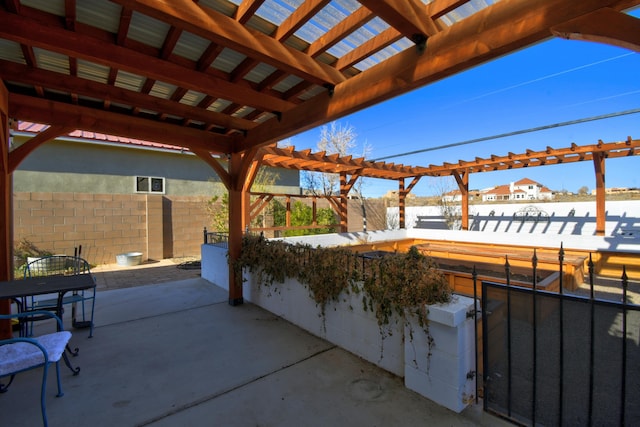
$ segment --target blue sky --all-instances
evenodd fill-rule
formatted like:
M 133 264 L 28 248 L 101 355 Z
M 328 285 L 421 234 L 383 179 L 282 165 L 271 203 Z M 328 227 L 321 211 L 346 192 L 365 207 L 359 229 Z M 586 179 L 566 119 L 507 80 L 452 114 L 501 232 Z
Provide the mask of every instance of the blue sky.
M 374 159 L 496 135 L 602 115 L 640 109 L 640 54 L 624 49 L 592 42 L 552 39 L 501 58 L 336 121 L 343 126 L 351 126 L 356 134 L 358 144 L 367 143 L 371 148 L 370 159 Z M 385 159 L 390 162 L 422 166 L 490 156 L 524 152 L 527 148 L 537 151 L 549 146 L 559 148 L 568 146 L 573 142 L 579 145 L 595 144 L 600 139 L 606 142 L 621 141 L 630 136 L 640 139 L 640 112 L 618 117 L 561 127 L 412 155 Z M 485 173 L 471 174 L 469 186 L 473 189 L 487 188 L 528 177 L 554 190 L 564 189 L 575 192 L 581 187 L 596 188 L 592 162 L 579 162 L 574 164 Z M 640 156 L 606 161 L 606 187 L 640 187 Z M 363 190 L 366 197 L 378 197 L 390 190 L 397 190 L 397 181 L 367 180 Z M 320 128 L 292 137 L 291 142 L 297 149 L 316 148 L 320 133 Z M 425 176 L 415 188 L 413 194 L 420 196 L 435 194 L 452 184 L 441 184 Z M 354 154 L 361 153 L 362 148 L 356 148 Z

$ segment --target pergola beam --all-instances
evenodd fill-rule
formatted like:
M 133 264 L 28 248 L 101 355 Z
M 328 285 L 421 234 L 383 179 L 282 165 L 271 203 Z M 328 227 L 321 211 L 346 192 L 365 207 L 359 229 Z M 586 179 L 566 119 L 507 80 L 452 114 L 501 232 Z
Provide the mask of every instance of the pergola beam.
M 555 26 L 551 28 L 552 34 L 566 39 L 598 42 L 620 47 L 640 52 L 640 19 L 634 17 L 614 10 L 610 8 L 604 8 Z
M 430 37 L 425 51 L 421 53 L 414 49 L 408 49 L 336 86 L 332 94 L 320 95 L 296 107 L 282 113 L 279 121 L 269 121 L 248 132 L 247 138 L 236 148 L 240 151 L 255 146 L 266 145 L 302 132 L 420 87 L 549 37 L 551 27 L 607 6 L 618 8 L 628 7 L 629 3 L 624 1 L 592 0 L 573 3 L 568 8 L 566 0 L 543 0 L 535 2 L 528 0 L 503 0 L 468 17 L 456 24 Z
M 74 106 L 62 103 L 16 94 L 9 94 L 9 110 L 12 117 L 19 117 L 24 120 L 33 121 L 39 123 L 55 123 L 76 124 L 76 128 L 96 132 L 159 142 L 175 146 L 176 141 L 181 141 L 180 145 L 190 149 L 196 149 L 220 153 L 230 153 L 234 137 L 215 134 L 211 132 L 176 126 L 157 121 L 131 116 L 124 119 L 121 114 L 79 106 Z
M 12 62 L 0 60 L 0 77 L 6 81 L 16 81 L 36 85 L 43 85 L 49 88 L 67 92 L 74 92 L 81 96 L 92 97 L 99 92 L 112 103 L 117 103 L 142 108 L 162 114 L 169 114 L 174 116 L 188 118 L 201 121 L 207 124 L 225 128 L 240 130 L 248 130 L 256 127 L 257 123 L 248 120 L 219 113 L 177 102 L 126 89 L 81 78 L 63 75 L 55 72 L 20 65 Z

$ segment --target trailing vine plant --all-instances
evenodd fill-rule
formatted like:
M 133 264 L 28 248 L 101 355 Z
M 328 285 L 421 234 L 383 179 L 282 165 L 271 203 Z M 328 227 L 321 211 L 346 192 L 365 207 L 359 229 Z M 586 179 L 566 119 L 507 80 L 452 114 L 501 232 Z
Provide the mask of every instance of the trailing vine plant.
M 256 275 L 259 285 L 272 286 L 274 282 L 283 283 L 286 277 L 294 278 L 308 287 L 311 296 L 319 306 L 323 317 L 328 303 L 339 299 L 341 293 L 362 292 L 364 309 L 374 311 L 379 327 L 389 324 L 394 314 L 402 316 L 406 313 L 416 316 L 421 327 L 428 333 L 427 305 L 450 302 L 451 290 L 446 279 L 432 259 L 424 255 L 415 247 L 411 247 L 407 253 L 393 253 L 383 257 L 364 259 L 347 248 L 314 248 L 309 245 L 299 244 L 291 244 L 281 241 L 267 240 L 260 236 L 247 236 L 243 238 L 241 255 L 235 262 L 234 267 L 239 286 L 243 280 L 241 272 L 245 269 Z

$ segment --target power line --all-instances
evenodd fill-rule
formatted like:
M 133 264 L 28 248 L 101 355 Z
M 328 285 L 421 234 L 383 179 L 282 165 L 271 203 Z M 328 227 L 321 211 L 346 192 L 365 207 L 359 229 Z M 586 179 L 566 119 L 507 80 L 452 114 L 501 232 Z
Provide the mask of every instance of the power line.
M 489 136 L 477 138 L 449 144 L 412 151 L 393 155 L 385 156 L 370 161 L 379 161 L 383 160 L 428 152 L 448 148 L 456 147 L 496 139 L 540 131 L 549 129 L 562 127 L 577 124 L 606 119 L 633 114 L 640 113 L 640 109 L 633 109 L 624 111 L 579 119 L 546 125 L 520 130 Z

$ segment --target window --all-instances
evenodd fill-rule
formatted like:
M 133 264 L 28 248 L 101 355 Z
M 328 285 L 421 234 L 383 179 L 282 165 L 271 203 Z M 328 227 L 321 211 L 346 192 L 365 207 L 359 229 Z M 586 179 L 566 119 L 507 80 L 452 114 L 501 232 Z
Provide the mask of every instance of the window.
M 152 177 L 148 177 L 136 176 L 135 179 L 135 192 L 140 193 L 155 193 L 164 194 L 165 182 L 164 178 Z

